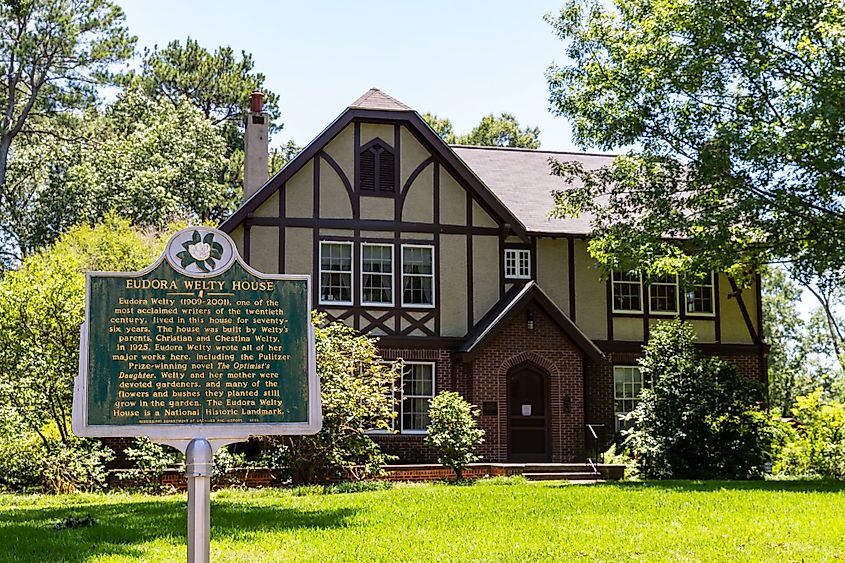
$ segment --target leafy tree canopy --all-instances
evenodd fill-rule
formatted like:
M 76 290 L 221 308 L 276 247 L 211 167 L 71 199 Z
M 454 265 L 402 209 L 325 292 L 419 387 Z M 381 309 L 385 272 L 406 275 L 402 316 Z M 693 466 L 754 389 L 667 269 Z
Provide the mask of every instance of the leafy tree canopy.
M 26 248 L 37 248 L 49 243 L 68 228 L 81 222 L 95 224 L 112 210 L 138 225 L 162 227 L 176 218 L 190 218 L 201 221 L 215 221 L 223 218 L 233 209 L 240 197 L 239 190 L 222 179 L 227 166 L 225 139 L 221 132 L 190 104 L 183 102 L 174 107 L 167 102 L 156 102 L 133 89 L 121 95 L 103 114 L 93 114 L 84 126 L 89 128 L 91 138 L 84 143 L 63 145 L 50 164 L 47 177 L 35 194 L 28 215 Z
M 163 250 L 167 237 L 151 232 L 143 232 L 130 226 L 128 222 L 108 215 L 103 223 L 93 228 L 85 225 L 72 229 L 60 238 L 56 244 L 25 259 L 18 270 L 7 273 L 0 283 L 0 372 L 4 373 L 0 381 L 0 429 L 21 436 L 38 435 L 48 449 L 52 447 L 50 432 L 55 431 L 63 443 L 71 442 L 70 421 L 73 381 L 78 369 L 80 330 L 84 318 L 85 270 L 126 271 L 139 270 L 151 263 Z
M 540 144 L 539 137 L 540 131 L 538 127 L 520 127 L 519 123 L 515 116 L 509 113 L 502 113 L 498 117 L 492 114 L 483 117 L 480 123 L 469 134 L 463 135 L 456 135 L 450 120 L 446 118 L 441 118 L 428 112 L 422 117 L 447 144 L 456 144 L 482 146 L 490 146 L 539 149 Z
M 213 53 L 199 45 L 197 41 L 188 37 L 183 46 L 179 40 L 173 41 L 163 48 L 145 51 L 141 71 L 129 77 L 130 82 L 139 85 L 149 97 L 166 99 L 176 106 L 186 99 L 215 124 L 234 123 L 240 128 L 248 111 L 250 94 L 256 90 L 264 92 L 264 108 L 273 121 L 279 119 L 278 96 L 264 88 L 265 75 L 253 71 L 254 63 L 250 54 L 242 51 L 239 58 L 231 47 L 218 47 Z
M 814 3 L 785 0 L 714 2 L 710 0 L 616 0 L 608 2 L 569 0 L 558 14 L 546 16 L 566 46 L 569 63 L 548 69 L 552 110 L 570 120 L 577 144 L 608 150 L 636 147 L 605 169 L 589 171 L 576 164 L 559 164 L 553 169 L 573 183 L 556 194 L 555 216 L 591 214 L 595 231 L 590 250 L 605 268 L 635 267 L 650 273 L 728 271 L 742 281 L 765 260 L 789 260 L 816 273 L 842 266 L 845 253 L 845 106 L 841 93 L 845 88 L 845 5 L 842 0 Z
M 31 182 L 27 183 L 27 172 L 39 172 L 34 165 L 40 152 L 35 148 L 38 144 L 67 138 L 67 121 L 84 109 L 92 106 L 97 99 L 98 87 L 113 80 L 113 66 L 131 57 L 136 39 L 130 36 L 124 24 L 124 13 L 118 6 L 105 0 L 28 0 L 0 2 L 0 30 L 4 39 L 0 43 L 0 111 L 4 117 L 0 121 L 0 243 L 6 262 L 19 257 L 17 247 L 21 214 L 32 196 Z M 7 174 L 19 151 L 30 159 L 19 168 L 18 180 L 10 182 Z M 58 115 L 60 123 L 52 123 Z

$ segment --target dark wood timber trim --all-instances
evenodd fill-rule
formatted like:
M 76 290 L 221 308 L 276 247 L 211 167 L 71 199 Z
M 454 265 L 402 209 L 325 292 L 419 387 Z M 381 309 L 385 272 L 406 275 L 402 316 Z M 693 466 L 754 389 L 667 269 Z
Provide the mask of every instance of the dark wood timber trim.
M 569 316 L 573 322 L 576 322 L 576 299 L 575 286 L 576 282 L 575 273 L 575 251 L 574 238 L 568 238 L 567 245 L 567 259 L 569 294 Z
M 530 275 L 532 280 L 537 280 L 537 237 L 531 237 L 529 247 L 531 264 L 530 265 Z
M 282 220 L 286 213 L 286 185 L 282 185 L 281 189 L 278 191 L 279 197 L 279 220 L 278 224 L 279 238 L 279 244 L 278 271 L 281 275 L 285 273 L 286 245 L 286 232 L 284 224 Z
M 353 203 L 354 193 L 351 183 L 346 174 L 336 161 L 327 153 L 323 151 L 320 151 L 319 156 L 328 163 L 337 174 L 343 183 L 350 200 L 350 206 L 354 208 L 354 201 Z
M 319 226 L 315 226 L 312 233 L 313 241 L 312 269 L 315 280 L 312 284 L 313 304 L 319 304 L 321 278 L 320 273 L 320 230 Z M 313 199 L 313 217 L 319 218 L 320 206 L 319 208 L 320 188 L 320 168 L 319 166 L 320 158 L 315 155 L 313 159 L 313 177 L 312 181 Z M 355 286 L 353 278 L 353 290 Z
M 381 349 L 391 348 L 430 349 L 434 350 L 439 349 L 453 350 L 459 347 L 463 340 L 462 338 L 448 337 L 424 336 L 407 336 L 385 335 L 379 337 L 378 346 Z
M 434 246 L 435 274 L 434 278 L 435 286 L 435 302 L 436 306 L 434 320 L 435 334 L 439 336 L 441 329 L 441 321 L 440 306 L 442 297 L 441 288 L 441 274 L 440 232 L 434 232 Z M 433 188 L 432 207 L 434 223 L 436 225 L 440 224 L 440 167 L 435 163 L 433 171 Z M 404 193 L 403 195 L 403 204 L 404 202 Z
M 477 353 L 481 350 L 505 327 L 515 319 L 519 318 L 532 304 L 551 318 L 568 338 L 588 357 L 594 361 L 602 361 L 604 357 L 601 351 L 560 309 L 535 282 L 531 281 L 518 289 L 511 288 L 511 293 L 505 297 L 512 300 L 503 307 L 501 303 L 497 305 L 502 310 L 491 309 L 479 322 L 468 335 L 463 345 L 458 349 L 457 353 L 464 362 L 471 362 Z
M 742 293 L 732 276 L 728 276 L 728 279 L 731 286 L 732 292 L 736 299 L 747 328 L 752 339 L 755 344 L 759 344 L 762 342 L 760 337 L 756 330 L 752 321 L 746 305 L 742 296 Z
M 433 158 L 430 157 L 418 165 L 411 174 L 401 189 L 401 193 L 397 199 L 397 204 L 396 221 L 401 223 L 401 219 L 407 194 L 410 187 L 419 175 L 430 165 L 435 162 Z M 439 210 L 439 206 L 438 202 L 435 202 L 435 209 Z M 435 220 L 434 223 L 439 225 L 439 220 Z
M 435 225 L 431 223 L 411 222 L 395 222 L 391 220 L 366 220 L 292 217 L 282 219 L 286 227 L 293 227 L 335 229 L 341 229 L 354 230 L 358 224 L 361 230 L 380 231 L 393 231 L 450 234 L 469 234 L 485 236 L 499 236 L 500 229 L 492 227 L 469 227 L 461 225 Z M 250 219 L 253 225 L 262 226 L 278 226 L 278 218 L 268 217 L 255 217 Z
M 251 257 L 251 233 L 252 221 L 248 219 L 244 222 L 243 254 L 243 258 L 246 263 L 250 265 Z
M 714 337 L 716 343 L 721 343 L 721 317 L 720 302 L 721 298 L 720 285 L 720 273 L 713 273 L 713 288 L 714 310 Z
M 612 279 L 608 278 L 606 281 L 606 311 L 607 333 L 607 338 L 610 342 L 614 340 L 613 314 L 612 289 Z
M 500 300 L 506 291 L 505 272 L 505 260 L 504 256 L 506 245 L 504 242 L 506 235 L 502 234 L 499 238 L 498 250 L 499 256 L 499 270 L 500 274 L 499 279 L 499 294 Z
M 390 111 L 347 108 L 343 113 L 284 167 L 227 219 L 221 223 L 220 229 L 229 233 L 259 206 L 265 202 L 278 188 L 297 172 L 350 123 L 364 120 L 368 122 L 406 125 L 410 133 L 435 155 L 437 160 L 450 172 L 461 185 L 479 199 L 479 203 L 499 223 L 509 223 L 516 235 L 527 240 L 525 228 L 518 220 L 466 165 L 425 123 L 415 111 Z M 360 164 L 356 160 L 354 184 L 357 190 Z M 360 147 L 360 130 L 355 148 L 356 156 Z
M 473 237 L 471 229 L 467 234 L 466 239 L 467 299 L 467 330 L 470 330 L 474 325 L 474 290 L 473 267 Z M 466 224 L 469 229 L 473 227 L 472 212 L 472 197 L 468 190 L 466 196 Z
M 708 355 L 729 356 L 753 356 L 758 355 L 761 351 L 765 352 L 768 347 L 762 344 L 727 344 L 705 343 L 697 343 L 696 346 L 700 351 Z M 638 354 L 642 352 L 643 342 L 613 341 L 614 342 L 597 340 L 593 342 L 605 353 L 634 353 Z
M 353 156 L 354 162 L 353 166 L 354 172 L 353 184 L 356 194 L 360 193 L 360 152 L 361 148 L 360 141 L 361 134 L 360 127 L 360 122 L 355 122 L 353 125 L 353 137 L 354 151 Z M 356 218 L 360 217 L 357 215 L 352 215 Z

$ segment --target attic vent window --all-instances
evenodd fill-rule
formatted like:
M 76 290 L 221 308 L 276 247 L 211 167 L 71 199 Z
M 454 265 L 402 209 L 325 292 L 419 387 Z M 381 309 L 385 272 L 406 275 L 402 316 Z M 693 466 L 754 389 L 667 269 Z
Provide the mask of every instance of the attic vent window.
M 362 148 L 360 154 L 360 191 L 396 193 L 395 183 L 396 183 L 393 151 L 388 145 L 379 139 L 375 139 Z

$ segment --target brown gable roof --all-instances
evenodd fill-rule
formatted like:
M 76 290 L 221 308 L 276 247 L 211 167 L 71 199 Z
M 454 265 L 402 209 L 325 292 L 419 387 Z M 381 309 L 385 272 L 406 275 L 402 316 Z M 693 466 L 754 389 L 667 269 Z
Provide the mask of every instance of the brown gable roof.
M 577 218 L 562 219 L 551 219 L 548 215 L 553 206 L 552 190 L 565 190 L 569 186 L 562 178 L 551 175 L 549 160 L 553 158 L 560 161 L 580 161 L 587 170 L 609 165 L 616 156 L 606 155 L 492 147 L 452 146 L 453 150 L 521 222 L 529 233 L 544 235 L 566 234 L 575 235 L 588 235 L 591 231 L 591 218 L 588 214 Z
M 376 88 L 371 88 L 348 107 L 352 108 L 371 109 L 394 111 L 414 111 L 409 107 Z
M 456 354 L 463 357 L 464 361 L 470 361 L 477 352 L 481 350 L 486 342 L 501 331 L 512 319 L 525 310 L 529 303 L 534 302 L 546 313 L 586 356 L 595 361 L 603 360 L 604 355 L 594 342 L 581 331 L 560 309 L 533 280 L 522 286 L 515 285 L 491 308 L 467 334 L 462 345 L 456 350 Z

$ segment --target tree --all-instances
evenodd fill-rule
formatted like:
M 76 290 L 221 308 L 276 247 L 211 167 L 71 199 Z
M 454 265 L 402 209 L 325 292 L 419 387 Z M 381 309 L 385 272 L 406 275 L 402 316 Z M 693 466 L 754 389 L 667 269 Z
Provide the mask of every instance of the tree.
M 771 267 L 763 270 L 762 299 L 765 341 L 771 346 L 768 361 L 770 404 L 784 415 L 788 415 L 794 406 L 796 397 L 810 393 L 814 388 L 822 388 L 826 393 L 836 395 L 845 381 L 840 358 L 835 354 L 836 347 L 830 336 L 827 311 L 821 306 L 811 311 L 807 319 L 798 308 L 803 293 L 801 287 L 791 279 L 783 268 Z M 836 311 L 831 311 L 836 323 L 839 323 Z
M 325 314 L 315 314 L 317 370 L 320 380 L 323 417 L 323 428 L 315 435 L 286 437 L 276 442 L 279 446 L 276 464 L 289 473 L 294 484 L 324 483 L 334 479 L 345 479 L 351 476 L 360 478 L 378 473 L 391 456 L 383 454 L 376 443 L 365 432 L 369 430 L 390 430 L 390 421 L 394 418 L 392 389 L 400 373 L 401 365 L 386 364 L 382 361 L 374 339 L 359 334 L 341 322 L 325 323 Z
M 176 106 L 152 100 L 135 91 L 124 92 L 101 116 L 92 116 L 91 127 L 96 130 L 98 138 L 59 155 L 52 161 L 48 177 L 35 196 L 28 212 L 29 229 L 24 247 L 33 248 L 48 244 L 68 228 L 81 222 L 96 223 L 112 210 L 136 224 L 162 228 L 175 219 L 188 218 L 199 221 L 219 221 L 233 210 L 240 198 L 240 192 L 220 179 L 227 167 L 225 141 L 219 129 L 208 122 L 199 111 L 184 102 Z
M 112 79 L 111 66 L 132 56 L 135 39 L 129 35 L 124 23 L 124 14 L 118 6 L 105 0 L 17 0 L 0 3 L 0 29 L 4 38 L 0 45 L 0 105 L 3 117 L 0 121 L 0 226 L 4 239 L 9 235 L 9 217 L 21 204 L 18 194 L 7 185 L 7 173 L 17 139 L 21 136 L 55 135 L 57 131 L 48 124 L 49 119 L 57 114 L 77 111 L 91 106 L 97 98 L 97 87 Z
M 240 130 L 246 117 L 250 95 L 254 91 L 262 91 L 264 95 L 264 109 L 273 121 L 279 119 L 278 96 L 264 87 L 265 75 L 253 71 L 254 63 L 250 54 L 243 52 L 238 58 L 231 47 L 218 47 L 213 53 L 199 45 L 197 41 L 187 37 L 184 47 L 178 40 L 170 42 L 164 49 L 146 50 L 140 72 L 129 77 L 128 82 L 139 86 L 151 98 L 168 100 L 177 108 L 182 101 L 188 101 L 214 124 L 235 124 Z
M 792 413 L 799 422 L 775 467 L 780 472 L 800 476 L 815 476 L 845 478 L 845 404 L 825 397 L 821 388 L 797 398 Z
M 698 357 L 694 344 L 694 330 L 690 324 L 676 320 L 658 323 L 653 329 L 640 363 L 643 377 L 652 384 L 641 392 L 639 404 L 629 416 L 634 426 L 625 439 L 625 446 L 632 452 L 640 467 L 642 475 L 648 478 L 746 478 L 760 474 L 764 462 L 771 461 L 776 440 L 776 432 L 761 409 L 764 397 L 762 385 L 739 374 L 736 367 L 719 359 Z
M 430 401 L 428 434 L 425 443 L 441 452 L 438 462 L 454 470 L 456 482 L 463 478 L 463 472 L 468 464 L 481 459 L 474 452 L 478 445 L 483 442 L 484 430 L 477 428 L 476 418 L 480 415 L 478 409 L 456 392 L 442 392 Z
M 467 135 L 455 135 L 451 120 L 427 113 L 422 117 L 444 141 L 449 144 L 527 148 L 537 149 L 540 145 L 539 137 L 540 131 L 538 127 L 527 127 L 521 128 L 515 116 L 509 113 L 502 113 L 498 117 L 492 114 L 483 117 L 480 123 Z
M 127 221 L 108 216 L 98 227 L 80 226 L 63 235 L 56 244 L 25 259 L 17 271 L 8 272 L 0 283 L 0 377 L 0 427 L 23 438 L 26 434 L 38 436 L 48 451 L 53 447 L 51 436 L 55 433 L 63 444 L 71 444 L 70 419 L 74 376 L 78 372 L 80 328 L 84 318 L 85 270 L 138 270 L 150 264 L 163 250 L 165 238 L 132 228 Z
M 570 119 L 576 143 L 606 150 L 633 148 L 603 169 L 589 171 L 577 164 L 557 164 L 553 169 L 571 184 L 556 194 L 556 217 L 592 213 L 595 236 L 589 249 L 607 271 L 624 263 L 650 273 L 726 271 L 745 284 L 760 264 L 773 260 L 791 261 L 816 274 L 842 267 L 845 254 L 845 105 L 840 94 L 845 88 L 842 60 L 845 55 L 845 4 L 840 0 L 813 4 L 791 0 L 716 2 L 709 0 L 616 0 L 612 3 L 569 0 L 558 15 L 546 17 L 564 42 L 570 63 L 548 69 L 552 111 Z

